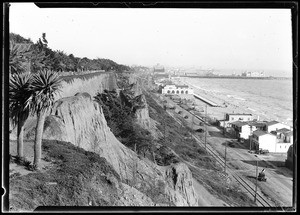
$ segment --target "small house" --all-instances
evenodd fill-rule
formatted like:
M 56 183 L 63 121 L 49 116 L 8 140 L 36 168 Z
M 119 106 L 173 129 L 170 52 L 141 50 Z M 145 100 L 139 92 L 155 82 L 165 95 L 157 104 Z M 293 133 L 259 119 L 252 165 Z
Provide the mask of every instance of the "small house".
M 219 124 L 219 126 L 223 127 L 227 128 L 225 127 L 229 127 L 232 125 L 229 123 L 233 122 L 238 121 L 251 121 L 252 119 L 252 114 L 244 114 L 246 113 L 241 114 L 237 113 L 233 113 L 229 114 L 228 113 L 225 115 L 225 119 L 221 120 L 218 120 Z
M 276 152 L 276 136 L 273 134 L 268 133 L 264 131 L 258 130 L 254 131 L 253 132 L 253 133 L 251 137 L 250 136 L 250 141 L 251 149 L 260 150 L 258 149 L 267 150 L 270 152 Z
M 234 136 L 238 139 L 248 139 L 251 134 L 250 126 L 249 126 L 247 122 L 240 121 L 237 121 L 230 123 L 232 128 L 234 129 Z
M 264 129 L 266 131 L 269 133 L 273 131 L 275 131 L 283 128 L 290 129 L 290 126 L 283 124 L 277 121 L 269 121 L 271 122 L 267 122 Z

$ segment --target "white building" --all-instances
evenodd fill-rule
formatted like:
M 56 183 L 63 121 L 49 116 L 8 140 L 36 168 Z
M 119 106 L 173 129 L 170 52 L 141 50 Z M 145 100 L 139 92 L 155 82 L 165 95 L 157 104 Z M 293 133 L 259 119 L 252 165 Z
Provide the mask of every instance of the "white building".
M 188 85 L 177 85 L 174 84 L 170 85 L 166 85 L 162 90 L 162 94 L 193 94 L 193 90 L 191 87 L 190 89 Z
M 263 130 L 264 126 L 265 126 L 266 122 L 250 121 L 236 121 L 234 122 L 229 123 L 233 129 L 235 137 L 239 139 L 249 139 L 249 136 L 251 136 L 255 130 Z
M 253 132 L 252 136 L 250 136 L 250 139 L 251 149 L 259 150 L 260 149 L 267 150 L 270 152 L 276 152 L 276 136 L 272 134 L 259 130 L 257 130 Z
M 280 123 L 277 121 L 269 121 L 271 122 L 267 122 L 264 130 L 268 132 L 269 133 L 273 131 L 275 131 L 283 128 L 290 129 L 290 126 Z
M 228 115 L 228 113 L 225 115 L 225 119 L 217 121 L 219 122 L 219 126 L 227 128 L 228 127 L 230 127 L 232 122 L 239 121 L 251 121 L 252 119 L 252 114 L 248 114 L 242 113 L 244 114 L 234 113 L 229 113 Z
M 254 131 L 252 136 L 250 136 L 250 140 L 251 148 L 254 149 L 264 149 L 269 150 L 269 152 L 283 153 L 287 152 L 291 145 L 293 145 L 293 141 L 292 136 L 293 138 L 293 132 L 291 131 L 285 132 L 287 131 L 283 130 L 284 132 L 282 133 L 278 132 L 277 134 L 269 133 L 265 132 L 267 131 L 255 130 L 257 131 Z

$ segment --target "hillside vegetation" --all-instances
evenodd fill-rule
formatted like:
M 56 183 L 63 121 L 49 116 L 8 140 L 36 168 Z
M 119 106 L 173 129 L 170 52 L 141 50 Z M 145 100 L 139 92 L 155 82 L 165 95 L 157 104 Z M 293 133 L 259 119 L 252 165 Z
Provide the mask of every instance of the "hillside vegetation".
M 30 173 L 22 176 L 17 173 L 12 174 L 9 179 L 10 197 L 10 209 L 13 211 L 33 211 L 36 207 L 45 205 L 49 206 L 87 206 L 91 205 L 98 206 L 107 206 L 122 205 L 126 204 L 120 199 L 125 196 L 120 194 L 127 189 L 126 184 L 122 184 L 120 177 L 108 162 L 97 154 L 92 152 L 86 151 L 67 142 L 52 140 L 44 140 L 43 145 L 44 159 L 52 164 L 46 171 Z M 151 199 L 149 202 L 144 204 L 151 204 Z
M 130 70 L 130 67 L 125 65 L 119 64 L 109 59 L 100 58 L 94 59 L 76 57 L 72 54 L 68 54 L 62 51 L 58 50 L 53 50 L 48 46 L 48 42 L 46 39 L 46 34 L 43 34 L 41 38 L 35 43 L 30 40 L 32 39 L 26 39 L 20 35 L 14 33 L 10 33 L 9 37 L 10 41 L 10 65 L 12 65 L 16 62 L 17 67 L 10 66 L 12 74 L 21 70 L 35 72 L 41 69 L 50 69 L 55 71 L 59 71 L 63 72 L 70 71 L 76 72 L 94 70 L 102 70 L 107 71 L 112 70 L 122 72 L 120 71 Z

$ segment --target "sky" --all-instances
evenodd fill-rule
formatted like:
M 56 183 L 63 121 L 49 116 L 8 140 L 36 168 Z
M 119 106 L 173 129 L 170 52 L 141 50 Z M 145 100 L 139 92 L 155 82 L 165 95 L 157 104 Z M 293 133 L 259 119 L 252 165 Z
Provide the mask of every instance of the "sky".
M 218 70 L 254 70 L 265 71 L 266 75 L 281 76 L 292 76 L 292 34 L 290 9 L 164 9 L 160 8 L 156 9 L 150 8 L 145 9 L 119 8 L 39 8 L 32 3 L 11 3 L 10 10 L 10 32 L 16 33 L 35 42 L 41 37 L 42 33 L 46 33 L 49 48 L 53 50 L 60 50 L 77 57 L 100 58 L 111 59 L 120 64 L 131 65 L 153 66 L 158 63 L 167 67 L 201 67 L 202 69 L 211 68 Z

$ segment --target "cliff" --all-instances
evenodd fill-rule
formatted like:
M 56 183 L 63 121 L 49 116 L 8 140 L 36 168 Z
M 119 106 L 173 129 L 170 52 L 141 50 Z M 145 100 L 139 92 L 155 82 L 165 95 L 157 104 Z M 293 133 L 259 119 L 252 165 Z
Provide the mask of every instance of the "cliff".
M 122 180 L 134 186 L 134 188 L 147 195 L 156 187 L 159 185 L 162 191 L 161 198 L 165 200 L 165 197 L 178 206 L 197 206 L 197 196 L 194 191 L 191 173 L 187 167 L 182 164 L 178 164 L 168 167 L 160 167 L 148 161 L 141 159 L 131 150 L 127 148 L 121 143 L 116 138 L 110 130 L 106 123 L 102 110 L 98 103 L 94 102 L 88 93 L 80 93 L 75 96 L 59 99 L 54 105 L 50 114 L 46 119 L 43 139 L 57 140 L 70 142 L 76 146 L 98 154 L 106 159 L 120 176 Z

